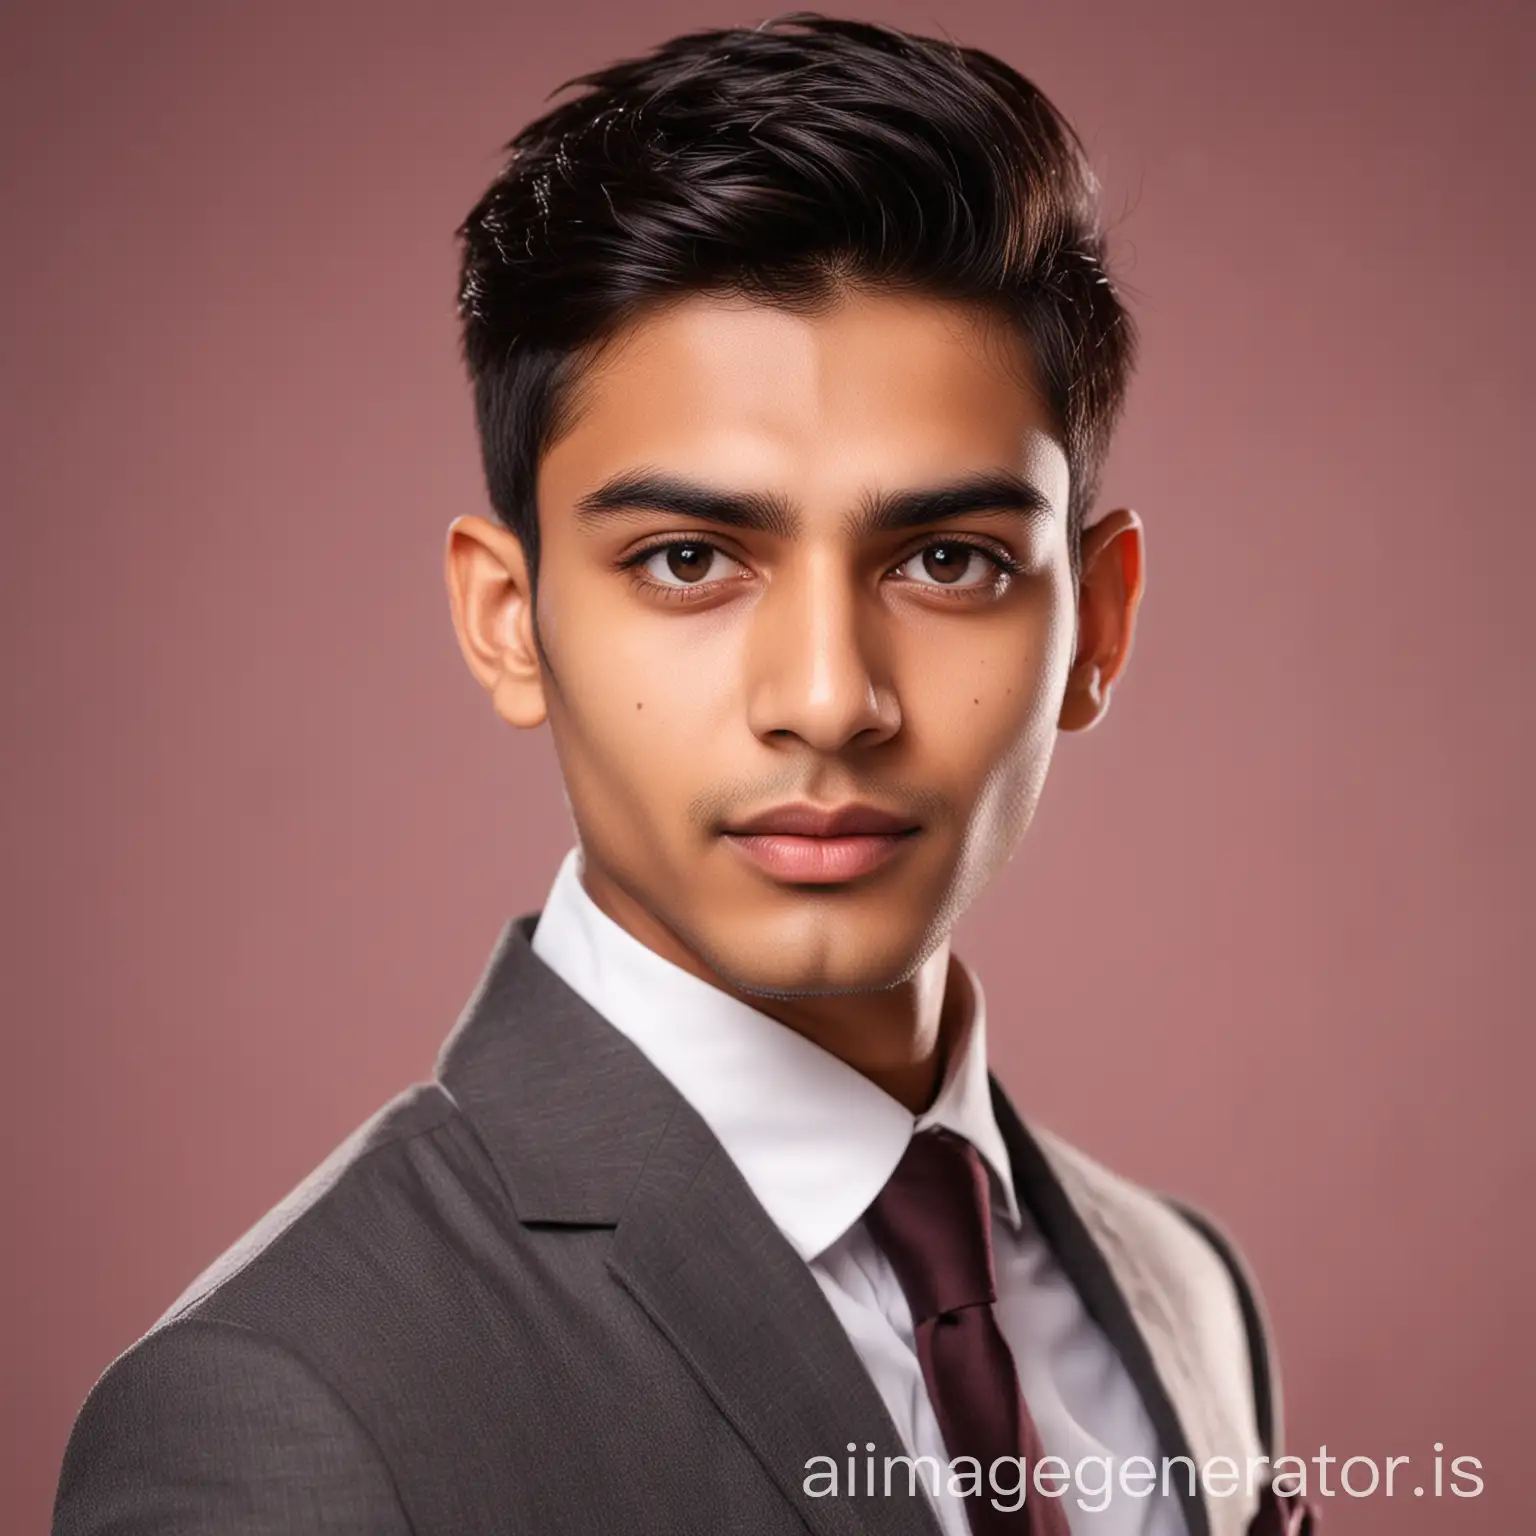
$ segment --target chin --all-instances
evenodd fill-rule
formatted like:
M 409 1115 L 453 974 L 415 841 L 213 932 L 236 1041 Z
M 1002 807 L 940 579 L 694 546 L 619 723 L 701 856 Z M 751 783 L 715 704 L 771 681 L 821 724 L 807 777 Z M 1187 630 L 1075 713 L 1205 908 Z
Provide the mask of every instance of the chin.
M 737 930 L 729 935 L 698 934 L 695 949 L 721 978 L 738 991 L 755 996 L 784 999 L 878 992 L 903 984 L 916 973 L 941 940 L 925 929 L 910 929 L 879 914 L 829 913 L 818 904 L 808 904 L 812 909 L 777 922 L 770 919 L 753 925 L 748 936 Z

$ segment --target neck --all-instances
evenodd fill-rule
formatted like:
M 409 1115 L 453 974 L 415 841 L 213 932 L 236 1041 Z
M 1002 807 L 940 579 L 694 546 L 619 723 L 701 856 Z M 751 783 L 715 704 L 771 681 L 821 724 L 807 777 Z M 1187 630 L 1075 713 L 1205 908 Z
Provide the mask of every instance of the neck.
M 705 977 L 732 995 L 806 1037 L 857 1070 L 915 1114 L 921 1114 L 936 1098 L 950 1052 L 969 1020 L 972 1000 L 963 970 L 955 962 L 947 939 L 905 984 L 878 992 L 796 998 L 765 998 L 741 992 L 718 978 Z

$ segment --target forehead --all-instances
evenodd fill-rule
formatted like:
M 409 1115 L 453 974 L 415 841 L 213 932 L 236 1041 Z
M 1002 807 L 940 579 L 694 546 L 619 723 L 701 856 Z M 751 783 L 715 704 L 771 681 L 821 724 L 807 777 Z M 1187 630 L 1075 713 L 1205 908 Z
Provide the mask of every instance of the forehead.
M 693 295 L 641 316 L 614 335 L 578 377 L 562 433 L 547 455 L 544 470 L 557 482 L 603 476 L 640 462 L 745 481 L 799 481 L 798 492 L 814 500 L 814 490 L 922 481 L 969 470 L 1006 468 L 1028 473 L 1055 503 L 1066 504 L 1066 460 L 1048 407 L 1035 382 L 1026 344 L 1015 328 L 978 308 L 926 297 L 854 293 L 809 316 L 737 297 Z

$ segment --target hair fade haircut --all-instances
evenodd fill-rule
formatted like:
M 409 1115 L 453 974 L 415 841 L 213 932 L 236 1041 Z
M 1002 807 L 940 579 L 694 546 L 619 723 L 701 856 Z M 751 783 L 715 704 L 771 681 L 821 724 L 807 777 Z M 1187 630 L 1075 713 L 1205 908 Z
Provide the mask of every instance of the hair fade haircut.
M 647 306 L 695 293 L 728 293 L 811 312 L 853 287 L 980 303 L 1019 325 L 1062 438 L 1070 470 L 1069 539 L 1075 575 L 1082 528 L 1133 365 L 1135 329 L 1108 276 L 1096 181 L 1076 133 L 1035 85 L 989 53 L 894 29 L 800 12 L 751 28 L 698 31 L 566 83 L 583 91 L 526 126 L 506 147 L 507 163 L 457 231 L 461 246 L 459 310 L 490 502 L 500 520 L 521 540 L 536 582 L 539 540 L 535 490 L 539 460 L 563 428 L 562 410 L 589 351 Z

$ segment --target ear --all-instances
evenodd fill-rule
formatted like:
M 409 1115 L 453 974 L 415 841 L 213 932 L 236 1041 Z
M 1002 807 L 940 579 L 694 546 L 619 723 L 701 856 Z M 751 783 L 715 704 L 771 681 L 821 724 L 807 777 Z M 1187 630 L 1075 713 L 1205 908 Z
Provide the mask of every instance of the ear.
M 1111 688 L 1129 657 L 1144 581 L 1144 529 L 1135 511 L 1117 508 L 1083 532 L 1078 603 L 1078 631 L 1077 646 L 1058 721 L 1062 730 L 1086 730 L 1097 722 L 1108 708 Z
M 449 526 L 445 556 L 445 573 L 456 637 L 469 669 L 488 694 L 497 713 L 510 724 L 523 728 L 537 727 L 548 716 L 538 649 L 535 638 L 531 583 L 523 545 L 513 533 L 481 516 L 470 515 L 457 518 Z

